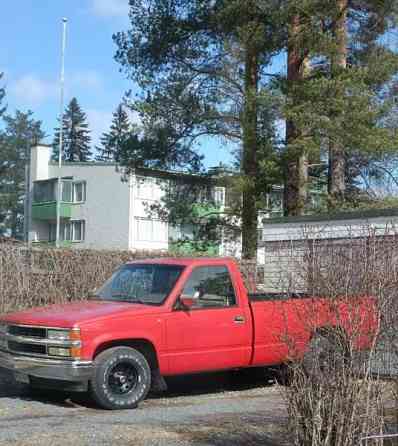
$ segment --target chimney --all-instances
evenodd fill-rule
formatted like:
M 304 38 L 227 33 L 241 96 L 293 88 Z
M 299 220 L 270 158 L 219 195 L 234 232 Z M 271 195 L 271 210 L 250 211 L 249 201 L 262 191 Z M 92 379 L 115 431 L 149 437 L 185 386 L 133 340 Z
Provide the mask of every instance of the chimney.
M 46 145 L 39 145 L 32 147 L 31 151 L 30 170 L 30 176 L 31 182 L 48 179 L 49 175 L 49 163 L 51 155 L 52 146 Z

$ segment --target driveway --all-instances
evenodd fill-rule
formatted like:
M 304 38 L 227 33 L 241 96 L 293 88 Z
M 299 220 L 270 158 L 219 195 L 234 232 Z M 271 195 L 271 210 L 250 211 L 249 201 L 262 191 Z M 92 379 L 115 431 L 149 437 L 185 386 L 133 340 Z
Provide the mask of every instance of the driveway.
M 231 381 L 231 374 L 218 374 L 170 379 L 167 394 L 152 395 L 135 410 L 109 412 L 98 409 L 85 396 L 60 394 L 53 392 L 38 391 L 33 394 L 23 387 L 15 383 L 12 376 L 1 373 L 0 378 L 0 445 L 69 446 L 101 445 L 126 446 L 192 446 L 249 446 L 254 445 L 273 446 L 285 444 L 284 423 L 286 419 L 286 411 L 280 386 L 274 384 L 262 373 L 254 373 Z

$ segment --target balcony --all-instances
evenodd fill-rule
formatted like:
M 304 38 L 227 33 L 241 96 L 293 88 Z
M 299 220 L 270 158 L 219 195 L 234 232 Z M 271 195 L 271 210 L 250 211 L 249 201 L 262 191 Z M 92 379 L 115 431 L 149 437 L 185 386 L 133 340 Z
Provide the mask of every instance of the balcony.
M 39 220 L 55 220 L 57 215 L 57 202 L 46 202 L 44 203 L 33 203 L 32 208 L 32 219 Z M 72 207 L 71 203 L 61 202 L 60 211 L 60 219 L 70 219 L 72 215 Z
M 55 241 L 33 241 L 32 244 L 33 246 L 43 248 L 55 248 L 56 244 Z M 64 240 L 65 241 L 60 241 L 60 247 L 63 248 L 70 248 L 72 245 L 72 241 L 68 241 Z
M 39 181 L 34 182 L 33 189 L 32 219 L 37 220 L 56 220 L 57 210 L 58 180 L 57 178 L 52 178 L 52 179 Z M 70 219 L 72 216 L 72 205 L 77 204 L 81 204 L 85 201 L 86 191 L 86 183 L 83 181 L 75 181 L 75 183 L 71 177 L 64 177 L 61 182 L 61 195 L 62 199 L 60 209 L 60 219 Z

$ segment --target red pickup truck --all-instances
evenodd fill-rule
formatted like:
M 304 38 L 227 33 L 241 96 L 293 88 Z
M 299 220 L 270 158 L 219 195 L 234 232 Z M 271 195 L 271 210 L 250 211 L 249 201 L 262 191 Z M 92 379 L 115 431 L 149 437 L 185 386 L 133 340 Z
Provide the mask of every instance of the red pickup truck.
M 302 356 L 319 337 L 331 332 L 351 334 L 356 319 L 355 348 L 365 349 L 375 328 L 375 313 L 370 297 L 336 303 L 329 300 L 300 295 L 290 296 L 274 294 L 248 294 L 237 264 L 233 260 L 219 258 L 163 259 L 128 262 L 116 270 L 110 279 L 87 301 L 39 308 L 3 315 L 0 319 L 0 367 L 13 371 L 17 380 L 35 387 L 49 387 L 73 391 L 90 391 L 99 405 L 108 409 L 133 408 L 144 399 L 152 386 L 162 387 L 166 376 L 282 364 L 291 358 L 292 354 Z

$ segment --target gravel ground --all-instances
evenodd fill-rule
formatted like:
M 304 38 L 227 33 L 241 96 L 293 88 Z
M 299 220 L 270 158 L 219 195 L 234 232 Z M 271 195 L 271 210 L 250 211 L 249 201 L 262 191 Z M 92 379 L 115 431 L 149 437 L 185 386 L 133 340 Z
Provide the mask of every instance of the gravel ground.
M 0 372 L 0 445 L 69 446 L 103 445 L 124 446 L 192 446 L 249 446 L 253 445 L 272 446 L 290 444 L 285 440 L 284 425 L 286 410 L 279 386 L 267 383 L 266 377 L 253 374 L 232 382 L 229 374 L 221 374 L 173 379 L 168 381 L 169 391 L 161 395 L 152 395 L 135 410 L 117 411 L 110 412 L 98 409 L 86 396 L 60 394 L 56 392 L 36 392 L 32 394 L 24 387 L 16 384 L 11 375 Z

